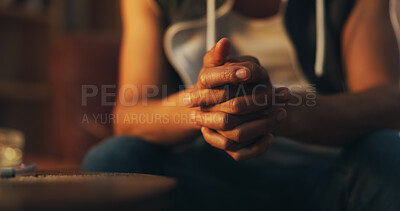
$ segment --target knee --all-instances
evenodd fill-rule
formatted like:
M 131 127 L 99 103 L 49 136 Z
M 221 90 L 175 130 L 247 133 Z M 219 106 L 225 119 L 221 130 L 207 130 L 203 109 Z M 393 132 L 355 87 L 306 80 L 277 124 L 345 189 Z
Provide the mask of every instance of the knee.
M 378 131 L 371 134 L 361 139 L 349 148 L 355 153 L 365 155 L 371 155 L 367 157 L 383 158 L 388 157 L 392 160 L 397 157 L 395 155 L 399 154 L 400 148 L 400 132 L 396 131 L 391 131 L 388 130 L 384 131 Z
M 166 150 L 161 147 L 157 146 L 140 139 L 134 137 L 124 136 L 119 137 L 114 137 L 104 141 L 93 148 L 86 155 L 82 164 L 82 171 L 101 172 L 118 172 L 141 173 L 159 174 L 161 170 L 161 163 Z
M 346 150 L 345 156 L 354 164 L 353 168 L 361 168 L 366 171 L 370 171 L 375 175 L 387 176 L 387 174 L 400 176 L 400 133 L 397 131 L 378 131 L 367 136 L 363 138 L 348 148 Z

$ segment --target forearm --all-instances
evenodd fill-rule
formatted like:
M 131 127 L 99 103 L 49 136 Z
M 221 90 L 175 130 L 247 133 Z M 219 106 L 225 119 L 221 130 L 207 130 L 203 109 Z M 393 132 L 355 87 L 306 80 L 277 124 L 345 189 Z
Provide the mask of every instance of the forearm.
M 381 86 L 357 93 L 346 93 L 329 96 L 321 95 L 317 97 L 315 106 L 309 106 L 305 105 L 306 100 L 304 95 L 302 95 L 302 104 L 298 106 L 286 106 L 288 113 L 288 120 L 277 130 L 277 135 L 286 136 L 301 141 L 325 145 L 341 145 L 346 144 L 367 133 L 382 129 L 400 129 L 400 88 L 392 86 Z
M 331 145 L 340 145 L 348 143 L 365 134 L 379 129 L 400 129 L 400 97 L 398 84 L 399 72 L 398 50 L 393 29 L 391 25 L 388 12 L 389 0 L 358 0 L 358 1 L 343 30 L 342 37 L 342 54 L 349 93 L 327 96 L 317 96 L 315 107 L 301 106 L 288 106 L 288 120 L 279 131 L 281 134 L 295 139 L 313 143 Z
M 115 108 L 114 113 L 118 120 L 114 125 L 115 134 L 120 135 L 130 135 L 142 138 L 151 142 L 162 145 L 176 145 L 191 140 L 200 135 L 199 127 L 190 119 L 190 114 L 197 108 L 187 108 L 183 103 L 183 94 L 179 93 L 173 94 L 164 99 L 157 99 L 145 101 L 141 100 L 133 106 L 125 106 L 120 104 Z

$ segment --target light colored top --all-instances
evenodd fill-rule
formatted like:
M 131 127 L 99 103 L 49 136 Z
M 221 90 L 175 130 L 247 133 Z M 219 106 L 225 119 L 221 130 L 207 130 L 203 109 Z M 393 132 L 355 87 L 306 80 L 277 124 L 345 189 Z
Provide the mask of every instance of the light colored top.
M 220 25 L 220 32 L 230 38 L 236 55 L 250 55 L 258 58 L 261 64 L 267 71 L 274 86 L 277 87 L 289 87 L 296 85 L 307 87 L 309 83 L 303 74 L 298 63 L 295 49 L 285 30 L 284 23 L 284 14 L 285 4 L 283 2 L 279 13 L 271 17 L 260 19 L 251 19 L 243 16 L 232 10 L 224 19 L 226 22 Z
M 284 25 L 284 14 L 286 6 L 286 2 L 282 1 L 281 7 L 279 13 L 271 17 L 260 19 L 253 19 L 243 16 L 232 10 L 232 5 L 223 6 L 217 11 L 216 28 L 217 37 L 226 37 L 230 38 L 232 45 L 232 57 L 246 55 L 250 55 L 259 59 L 261 65 L 265 68 L 269 75 L 272 83 L 276 87 L 298 88 L 299 86 L 305 88 L 311 88 L 300 68 L 294 46 L 289 38 Z M 206 29 L 205 20 L 198 20 L 174 24 L 169 27 L 164 38 L 166 53 L 172 65 L 176 68 L 186 85 L 190 86 L 196 83 L 199 72 L 202 67 L 202 58 L 206 51 Z M 267 159 L 273 162 L 286 163 L 293 163 L 316 162 L 315 157 L 331 156 L 340 152 L 336 149 L 311 145 L 298 142 L 282 137 L 276 137 L 273 148 L 266 153 Z M 259 162 L 255 160 L 251 162 Z

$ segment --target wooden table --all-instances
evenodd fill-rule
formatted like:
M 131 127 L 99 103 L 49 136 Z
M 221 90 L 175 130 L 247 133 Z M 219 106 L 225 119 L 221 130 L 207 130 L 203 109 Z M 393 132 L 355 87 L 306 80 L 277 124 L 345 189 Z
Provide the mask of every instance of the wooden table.
M 170 178 L 158 176 L 138 174 L 116 174 L 71 172 L 67 173 L 55 172 L 39 172 L 30 176 L 24 176 L 8 179 L 0 179 L 0 210 L 20 211 L 27 210 L 31 211 L 76 210 L 166 210 L 173 208 L 174 203 L 176 181 Z

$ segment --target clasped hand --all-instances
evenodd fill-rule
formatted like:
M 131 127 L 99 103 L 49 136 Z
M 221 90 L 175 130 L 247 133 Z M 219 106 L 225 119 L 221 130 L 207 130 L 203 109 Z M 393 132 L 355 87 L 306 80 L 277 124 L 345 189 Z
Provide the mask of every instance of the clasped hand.
M 271 145 L 274 139 L 272 132 L 286 119 L 287 115 L 286 110 L 279 106 L 287 102 L 290 98 L 290 91 L 286 88 L 274 88 L 270 81 L 267 71 L 261 67 L 259 62 L 256 58 L 249 56 L 245 56 L 227 59 L 230 53 L 230 42 L 228 38 L 223 38 L 203 57 L 203 67 L 198 77 L 198 81 L 194 87 L 186 90 L 185 93 L 184 103 L 189 107 L 198 107 L 202 108 L 193 113 L 193 119 L 200 128 L 204 138 L 211 146 L 224 150 L 234 159 L 238 161 L 245 160 L 257 157 L 264 153 Z

